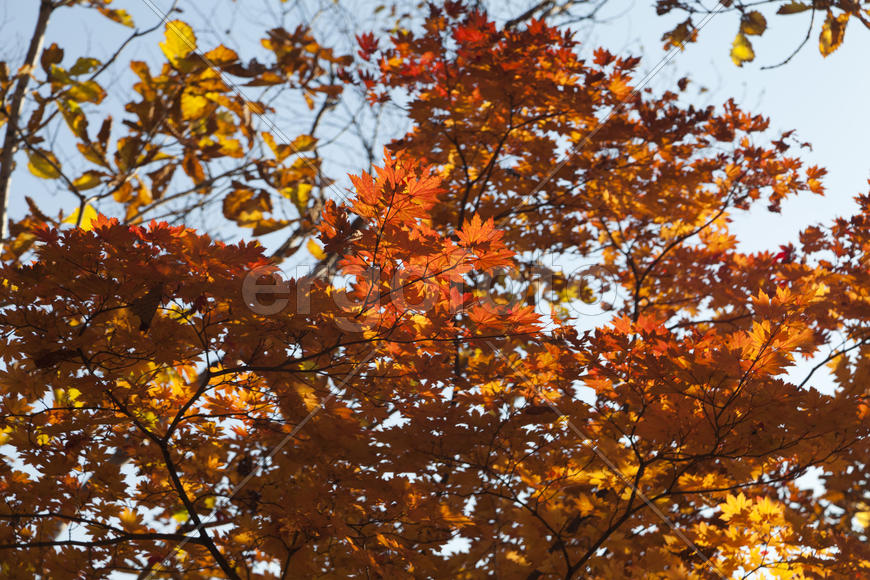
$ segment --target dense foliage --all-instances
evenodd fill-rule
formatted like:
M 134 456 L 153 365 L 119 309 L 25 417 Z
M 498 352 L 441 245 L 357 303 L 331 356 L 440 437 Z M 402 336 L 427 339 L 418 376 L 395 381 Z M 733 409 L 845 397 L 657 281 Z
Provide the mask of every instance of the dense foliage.
M 867 428 L 870 196 L 859 197 L 861 214 L 803 230 L 798 244 L 756 254 L 742 251 L 728 224 L 741 211 L 776 211 L 789 196 L 823 194 L 823 169 L 803 165 L 789 134 L 770 138 L 767 121 L 728 102 L 716 109 L 685 105 L 679 91 L 656 94 L 633 84 L 638 61 L 598 49 L 590 63 L 580 60 L 572 34 L 536 19 L 501 27 L 460 1 L 430 5 L 420 29 L 359 35 L 356 59 L 320 47 L 306 29 L 270 31 L 264 44 L 274 61 L 245 61 L 223 45 L 201 53 L 194 31 L 180 19 L 166 23 L 161 70 L 134 61 L 137 99 L 126 105 L 125 134 L 113 138 L 109 119 L 93 134 L 82 104 L 100 104 L 105 90 L 91 77 L 102 65 L 84 58 L 65 69 L 63 51 L 52 44 L 39 56 L 45 78 L 33 90 L 38 103 L 19 139 L 34 175 L 63 184 L 81 203 L 74 214 L 51 219 L 30 199 L 30 215 L 12 222 L 0 271 L 0 438 L 0 575 L 101 578 L 120 571 L 147 577 L 731 578 L 757 574 L 786 578 L 863 577 L 868 567 Z M 359 171 L 347 198 L 331 196 L 312 131 L 286 139 L 278 129 L 257 133 L 251 116 L 269 108 L 238 91 L 237 83 L 255 87 L 285 84 L 309 99 L 318 119 L 344 90 L 361 90 L 372 106 L 401 102 L 412 129 L 389 146 L 373 171 Z M 228 221 L 258 234 L 289 228 L 289 240 L 273 258 L 257 242 L 223 243 L 186 225 L 141 221 L 153 209 L 178 198 L 217 204 Z M 62 116 L 90 169 L 70 176 L 38 132 L 56 113 Z M 321 266 L 309 275 L 282 275 L 277 262 L 306 242 Z M 93 209 L 110 198 L 120 205 L 114 219 Z M 290 219 L 271 213 L 283 197 L 296 211 Z M 818 389 L 825 364 L 832 369 L 833 388 Z M 92 2 L 113 19 L 126 23 L 126 14 Z M 2 81 L 13 91 L 30 70 Z M 810 472 L 820 480 L 814 488 L 799 480 Z

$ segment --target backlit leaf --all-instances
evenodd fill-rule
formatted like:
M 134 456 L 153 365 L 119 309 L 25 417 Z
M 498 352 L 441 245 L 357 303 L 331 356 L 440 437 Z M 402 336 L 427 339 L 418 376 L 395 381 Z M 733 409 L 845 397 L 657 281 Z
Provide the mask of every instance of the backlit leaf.
M 110 9 L 103 6 L 97 6 L 98 11 L 108 18 L 118 23 L 131 28 L 135 26 L 132 18 L 126 10 L 120 9 Z
M 81 219 L 79 219 L 79 208 L 74 209 L 73 213 L 62 221 L 65 223 L 76 225 L 84 231 L 88 231 L 92 229 L 93 223 L 98 218 L 98 214 L 94 208 L 89 204 L 85 204 L 84 209 L 81 215 Z
M 167 23 L 165 27 L 165 41 L 160 43 L 161 49 L 171 64 L 176 65 L 178 61 L 186 57 L 197 48 L 197 42 L 196 37 L 191 27 L 181 20 L 174 20 Z
M 189 92 L 184 92 L 181 97 L 181 105 L 182 117 L 187 120 L 198 118 L 205 112 L 208 106 L 209 102 L 207 98 L 203 96 L 193 94 Z
M 842 13 L 835 18 L 829 9 L 818 40 L 821 54 L 826 57 L 838 49 L 843 42 L 846 27 L 849 17 L 849 13 Z
M 323 260 L 326 256 L 319 244 L 313 239 L 309 239 L 307 243 L 307 248 L 309 252 L 315 259 L 319 260 Z
M 756 57 L 752 46 L 750 42 L 742 32 L 737 34 L 733 43 L 731 53 L 730 52 L 732 60 L 736 65 L 741 66 L 746 62 L 751 62 Z
M 45 179 L 55 179 L 60 177 L 61 168 L 60 163 L 52 152 L 40 149 L 27 152 L 29 161 L 28 168 L 33 175 Z
M 297 153 L 310 151 L 314 149 L 317 141 L 317 139 L 309 135 L 300 135 L 294 139 L 291 145 L 292 149 Z
M 103 173 L 95 170 L 89 170 L 84 173 L 73 181 L 73 184 L 78 190 L 83 191 L 96 187 L 102 182 Z

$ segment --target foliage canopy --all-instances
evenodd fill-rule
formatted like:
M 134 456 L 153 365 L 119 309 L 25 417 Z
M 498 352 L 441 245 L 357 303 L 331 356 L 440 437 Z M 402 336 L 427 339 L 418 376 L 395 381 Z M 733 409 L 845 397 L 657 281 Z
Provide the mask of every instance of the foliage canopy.
M 270 30 L 263 42 L 270 61 L 245 60 L 228 47 L 200 48 L 195 31 L 180 19 L 166 22 L 162 67 L 130 63 L 138 79 L 121 136 L 106 115 L 95 135 L 86 108 L 106 99 L 95 76 L 104 64 L 83 57 L 70 64 L 55 44 L 38 54 L 42 74 L 31 94 L 38 106 L 21 126 L 8 114 L 34 175 L 62 183 L 80 202 L 75 214 L 52 219 L 29 198 L 30 215 L 13 222 L 4 247 L 0 293 L 0 491 L 0 574 L 11 577 L 106 577 L 115 572 L 161 577 L 726 578 L 756 573 L 789 578 L 863 577 L 868 569 L 867 417 L 870 196 L 859 197 L 860 214 L 803 230 L 799 244 L 756 253 L 742 251 L 728 225 L 740 211 L 777 211 L 791 195 L 823 194 L 823 169 L 803 165 L 791 134 L 770 138 L 767 120 L 728 102 L 718 108 L 686 105 L 679 90 L 657 94 L 635 86 L 638 61 L 600 49 L 585 63 L 571 34 L 538 19 L 503 27 L 462 2 L 431 4 L 420 30 L 360 34 L 355 58 L 322 47 L 306 28 Z M 330 197 L 314 131 L 345 90 L 359 90 L 373 107 L 402 102 L 413 127 L 389 145 L 374 168 L 359 172 L 346 199 Z M 246 90 L 280 86 L 296 92 L 315 114 L 313 129 L 288 138 L 276 127 L 259 131 L 254 117 L 269 110 L 268 99 L 250 100 Z M 288 242 L 272 257 L 257 242 L 224 243 L 184 222 L 192 204 L 214 204 L 228 221 L 258 234 L 288 229 Z M 39 131 L 60 114 L 90 169 L 70 174 Z M 307 241 L 328 275 L 279 276 L 275 265 Z M 34 72 L 25 69 L 1 80 L 8 93 Z M 763 21 L 749 13 L 740 34 L 763 33 Z M 814 389 L 825 364 L 832 370 L 834 389 Z M 144 220 L 165 205 L 178 225 Z M 91 1 L 105 15 L 127 26 L 128 14 Z M 117 204 L 114 219 L 93 208 L 109 198 Z M 821 478 L 815 491 L 797 481 L 810 472 Z M 278 199 L 288 200 L 292 218 L 276 212 Z M 810 357 L 820 364 L 797 377 Z

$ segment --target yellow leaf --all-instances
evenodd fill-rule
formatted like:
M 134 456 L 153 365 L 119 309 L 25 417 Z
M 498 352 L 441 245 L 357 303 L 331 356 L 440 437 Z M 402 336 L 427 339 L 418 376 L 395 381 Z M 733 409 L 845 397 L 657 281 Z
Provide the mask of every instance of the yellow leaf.
M 256 236 L 264 235 L 281 229 L 285 227 L 289 224 L 289 221 L 270 218 L 264 218 L 255 223 L 252 234 Z
M 55 179 L 60 177 L 60 170 L 61 166 L 55 155 L 49 151 L 43 150 L 37 150 L 37 152 L 28 151 L 27 155 L 29 160 L 28 167 L 32 174 L 43 179 Z
M 189 517 L 187 510 L 183 508 L 172 514 L 172 518 L 181 523 L 187 521 Z
M 322 249 L 317 242 L 310 238 L 307 243 L 307 248 L 312 255 L 318 260 L 323 260 L 326 256 L 325 252 Z
M 761 35 L 766 29 L 767 25 L 765 17 L 759 11 L 751 11 L 743 16 L 740 26 L 740 32 L 747 35 Z
M 737 496 L 729 495 L 724 503 L 719 506 L 722 512 L 721 519 L 726 521 L 730 520 L 732 516 L 742 511 L 750 505 L 743 493 L 741 493 Z
M 737 34 L 733 43 L 731 53 L 732 60 L 737 66 L 741 66 L 745 62 L 751 62 L 755 57 L 754 51 L 751 44 L 744 34 L 742 32 Z
M 398 548 L 399 546 L 398 542 L 392 538 L 388 538 L 380 533 L 376 533 L 376 537 L 381 544 L 389 548 Z
M 307 385 L 297 385 L 296 390 L 306 408 L 309 412 L 320 406 L 320 402 L 314 389 Z
M 257 194 L 248 189 L 236 189 L 225 197 L 223 203 L 223 210 L 224 216 L 228 219 L 235 220 L 241 225 L 252 225 L 263 218 L 263 212 L 268 212 L 272 210 L 271 200 L 266 192 L 261 192 Z
M 303 183 L 291 187 L 283 188 L 280 193 L 291 200 L 297 208 L 300 213 L 304 212 L 307 208 L 310 197 L 310 193 L 312 189 L 312 185 Z
M 843 41 L 846 27 L 849 17 L 849 13 L 843 13 L 835 18 L 829 9 L 827 13 L 826 19 L 823 25 L 819 40 L 820 51 L 824 58 L 837 50 Z
M 86 102 L 99 103 L 105 98 L 105 91 L 99 84 L 92 80 L 81 82 L 77 82 L 68 89 L 67 94 L 74 100 L 80 102 Z
M 475 524 L 472 520 L 460 512 L 456 512 L 446 505 L 441 505 L 441 509 L 440 509 L 442 518 L 449 523 L 461 527 L 469 526 Z
M 73 181 L 73 185 L 80 191 L 87 190 L 100 185 L 102 173 L 94 170 L 89 170 Z
M 244 156 L 244 152 L 242 148 L 241 143 L 238 139 L 229 138 L 219 135 L 218 140 L 221 147 L 221 152 L 222 154 L 230 157 L 239 158 Z
M 309 151 L 313 150 L 317 141 L 315 137 L 303 134 L 295 138 L 291 145 L 292 149 L 297 153 Z
M 522 566 L 527 567 L 531 565 L 529 561 L 520 553 L 514 550 L 509 550 L 506 554 L 506 558 L 511 561 L 516 563 Z
M 181 110 L 183 119 L 188 120 L 200 117 L 207 108 L 209 101 L 204 97 L 186 92 L 181 95 Z
M 220 45 L 205 54 L 205 57 L 211 62 L 215 64 L 227 64 L 238 60 L 238 54 L 234 51 L 222 45 Z
M 67 392 L 67 396 L 74 407 L 78 408 L 83 407 L 85 403 L 77 400 L 82 392 L 75 388 L 69 388 Z
M 186 57 L 196 49 L 196 38 L 191 26 L 180 20 L 174 20 L 166 24 L 165 31 L 165 42 L 160 43 L 161 49 L 171 64 L 175 65 L 180 60 Z
M 85 231 L 90 231 L 92 228 L 92 223 L 97 217 L 97 212 L 90 204 L 86 204 L 82 213 L 82 217 L 79 221 L 79 211 L 78 207 L 70 216 L 63 220 L 63 223 L 78 224 L 78 227 Z
M 793 14 L 802 12 L 810 9 L 810 6 L 804 3 L 793 0 L 787 4 L 780 6 L 777 11 L 777 14 Z
M 127 11 L 122 9 L 110 9 L 103 7 L 97 7 L 98 11 L 108 18 L 127 27 L 133 28 L 134 23 L 131 17 Z
M 87 130 L 88 123 L 85 115 L 76 101 L 69 99 L 59 99 L 57 103 L 63 117 L 73 134 L 86 142 L 88 141 Z
M 128 508 L 125 508 L 119 516 L 121 522 L 123 527 L 128 528 L 136 526 L 138 523 L 138 517 L 136 513 Z
M 105 167 L 110 167 L 106 161 L 102 153 L 96 150 L 92 144 L 78 143 L 75 145 L 85 158 L 95 164 Z
M 273 136 L 267 132 L 263 132 L 262 135 L 265 141 L 275 156 L 278 161 L 283 161 L 291 152 L 290 148 L 285 144 L 277 144 Z

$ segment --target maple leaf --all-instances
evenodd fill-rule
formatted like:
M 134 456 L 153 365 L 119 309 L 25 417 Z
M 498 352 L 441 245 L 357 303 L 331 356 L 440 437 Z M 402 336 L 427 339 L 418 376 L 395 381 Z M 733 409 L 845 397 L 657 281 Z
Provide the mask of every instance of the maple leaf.
M 140 320 L 139 330 L 143 332 L 147 331 L 150 327 L 158 308 L 163 300 L 163 284 L 154 284 L 145 295 L 132 301 L 129 308 Z
M 503 234 L 495 229 L 494 220 L 490 218 L 484 222 L 476 213 L 456 234 L 461 242 L 466 246 L 472 246 L 498 240 Z
M 360 48 L 358 52 L 359 56 L 365 60 L 368 61 L 376 51 L 377 53 L 379 41 L 374 35 L 374 34 L 370 32 L 355 36 Z

